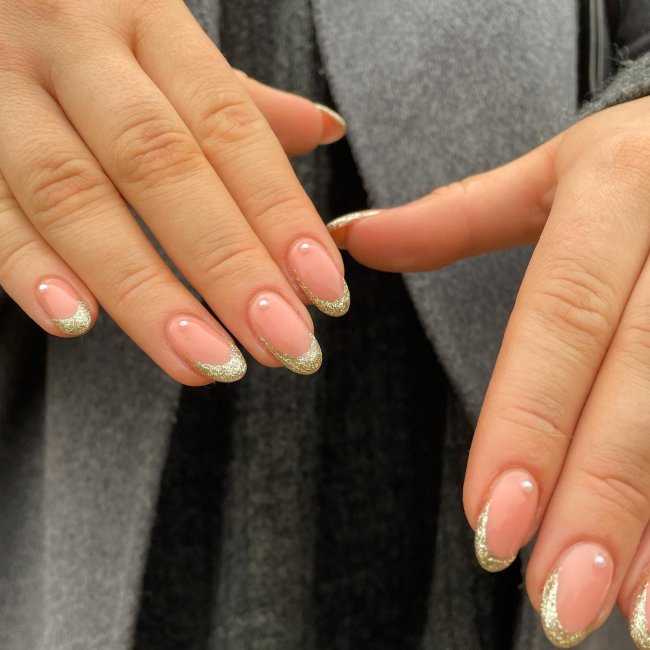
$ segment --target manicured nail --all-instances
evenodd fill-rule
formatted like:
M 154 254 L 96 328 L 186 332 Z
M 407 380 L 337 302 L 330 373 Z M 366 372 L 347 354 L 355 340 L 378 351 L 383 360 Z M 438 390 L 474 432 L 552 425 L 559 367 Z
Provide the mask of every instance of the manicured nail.
M 478 518 L 475 536 L 475 548 L 476 556 L 483 569 L 492 572 L 502 571 L 512 563 L 525 542 L 536 515 L 539 498 L 539 489 L 531 474 L 523 470 L 509 470 L 498 477 L 491 487 L 489 497 Z
M 90 309 L 73 288 L 64 280 L 57 278 L 48 278 L 40 282 L 37 287 L 37 299 L 40 304 L 57 328 L 63 333 L 69 336 L 80 336 L 87 332 L 91 326 L 92 316 Z
M 610 556 L 602 546 L 591 543 L 581 543 L 573 546 L 564 554 L 545 584 L 542 598 L 541 611 L 542 624 L 547 637 L 556 647 L 567 648 L 576 645 L 586 638 L 596 624 L 611 585 L 614 569 L 613 562 Z
M 323 145 L 331 144 L 340 140 L 347 134 L 347 124 L 340 114 L 328 107 L 318 103 L 314 103 L 317 109 L 321 112 L 323 124 L 323 129 L 320 144 Z
M 650 600 L 648 597 L 648 584 L 646 583 L 638 595 L 636 599 L 629 625 L 631 638 L 640 650 L 650 650 L 650 630 L 648 624 L 650 620 Z
M 322 355 L 320 347 L 316 339 L 293 307 L 277 293 L 269 291 L 260 293 L 254 298 L 249 308 L 249 315 L 252 326 L 261 341 L 276 359 L 289 369 L 298 374 L 309 375 L 317 371 L 321 365 Z
M 326 224 L 328 230 L 334 241 L 339 248 L 345 250 L 345 239 L 346 227 L 351 223 L 365 218 L 374 216 L 379 214 L 381 210 L 365 210 L 344 215 L 333 220 Z
M 348 311 L 350 303 L 350 296 L 348 287 L 342 275 L 325 249 L 317 242 L 311 239 L 300 239 L 290 247 L 287 258 L 288 265 L 295 277 L 297 282 L 309 300 L 321 311 L 330 316 L 342 316 Z
M 175 352 L 192 368 L 200 374 L 214 381 L 229 383 L 242 379 L 246 371 L 246 363 L 240 351 L 232 341 L 200 319 L 190 316 L 176 316 L 171 319 L 167 326 L 167 338 Z

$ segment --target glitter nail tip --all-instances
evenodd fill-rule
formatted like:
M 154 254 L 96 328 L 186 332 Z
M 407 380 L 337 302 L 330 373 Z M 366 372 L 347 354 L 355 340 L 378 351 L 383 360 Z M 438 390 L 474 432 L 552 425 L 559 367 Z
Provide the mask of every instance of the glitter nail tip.
M 231 351 L 231 357 L 229 361 L 221 364 L 212 364 L 196 361 L 190 361 L 191 366 L 201 374 L 214 381 L 225 383 L 230 383 L 238 381 L 246 374 L 247 366 L 245 359 L 235 344 L 231 341 L 227 339 L 227 343 Z
M 320 368 L 322 361 L 322 354 L 321 349 L 314 335 L 309 332 L 309 336 L 311 341 L 309 349 L 303 354 L 297 357 L 293 357 L 280 351 L 270 343 L 262 336 L 258 337 L 274 357 L 290 370 L 297 374 L 304 375 L 310 375 L 316 372 Z
M 636 646 L 641 650 L 650 650 L 650 630 L 648 629 L 647 610 L 647 599 L 648 585 L 646 584 L 637 597 L 635 603 L 630 622 L 630 635 Z
M 334 317 L 339 317 L 344 315 L 348 312 L 350 305 L 350 293 L 347 283 L 343 280 L 343 291 L 340 297 L 334 301 L 330 301 L 319 298 L 299 277 L 295 277 L 300 287 L 312 304 L 314 304 L 319 310 L 327 315 Z
M 490 551 L 487 544 L 487 526 L 489 510 L 489 501 L 484 507 L 479 516 L 474 541 L 476 557 L 481 567 L 488 572 L 498 572 L 503 570 L 510 566 L 515 559 L 516 555 L 506 558 L 500 558 L 493 555 Z
M 92 321 L 92 315 L 89 307 L 84 301 L 78 300 L 76 312 L 71 317 L 60 319 L 52 318 L 52 321 L 61 332 L 69 336 L 80 336 L 86 333 L 90 328 Z
M 542 598 L 541 611 L 541 618 L 544 631 L 549 641 L 559 648 L 569 648 L 578 644 L 588 636 L 590 630 L 583 630 L 573 633 L 569 633 L 565 630 L 560 622 L 557 609 L 558 583 L 559 573 L 559 569 L 552 573 L 545 585 Z
M 352 213 L 338 217 L 326 224 L 327 229 L 331 232 L 339 229 L 354 221 L 360 220 L 360 219 L 377 215 L 380 213 L 380 210 L 366 210 L 363 211 Z

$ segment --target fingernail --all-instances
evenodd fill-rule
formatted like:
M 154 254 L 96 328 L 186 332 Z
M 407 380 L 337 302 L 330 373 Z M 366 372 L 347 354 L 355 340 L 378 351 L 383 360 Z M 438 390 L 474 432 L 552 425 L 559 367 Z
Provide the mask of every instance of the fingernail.
M 323 129 L 320 144 L 323 145 L 331 144 L 340 140 L 347 134 L 347 124 L 341 115 L 328 107 L 318 103 L 314 103 L 317 109 L 321 112 L 323 124 Z
M 380 214 L 380 210 L 365 210 L 341 216 L 333 220 L 326 224 L 327 229 L 335 242 L 340 249 L 345 249 L 345 238 L 346 226 L 355 221 Z
M 648 584 L 646 584 L 637 596 L 630 621 L 630 634 L 633 641 L 640 650 L 650 650 L 650 630 L 648 626 L 650 619 L 650 599 L 648 599 Z
M 289 369 L 298 374 L 309 375 L 317 371 L 321 365 L 322 355 L 320 347 L 316 339 L 293 307 L 277 293 L 270 291 L 258 294 L 253 300 L 249 308 L 250 323 L 261 341 L 276 359 Z
M 342 316 L 348 311 L 350 302 L 349 290 L 343 276 L 325 249 L 317 242 L 311 239 L 300 239 L 290 247 L 287 258 L 288 264 L 294 275 L 297 282 L 309 300 L 322 312 L 331 316 Z
M 92 315 L 89 307 L 69 284 L 60 278 L 49 278 L 41 281 L 37 287 L 37 299 L 41 306 L 48 315 L 56 327 L 63 333 L 69 336 L 81 336 L 89 330 L 92 320 Z
M 491 487 L 489 497 L 478 518 L 475 536 L 475 552 L 480 565 L 487 571 L 494 572 L 503 570 L 513 562 L 526 539 L 535 518 L 539 499 L 539 490 L 536 482 L 529 472 L 522 470 L 509 470 L 498 477 Z
M 215 330 L 202 320 L 191 316 L 174 316 L 167 325 L 167 337 L 174 351 L 192 368 L 200 374 L 214 381 L 229 383 L 242 379 L 246 371 L 246 362 L 237 346 L 228 338 Z
M 573 546 L 565 553 L 545 584 L 542 598 L 541 611 L 542 624 L 547 637 L 556 647 L 567 648 L 576 645 L 586 638 L 597 621 L 611 585 L 614 570 L 612 558 L 602 546 L 591 543 L 581 543 Z

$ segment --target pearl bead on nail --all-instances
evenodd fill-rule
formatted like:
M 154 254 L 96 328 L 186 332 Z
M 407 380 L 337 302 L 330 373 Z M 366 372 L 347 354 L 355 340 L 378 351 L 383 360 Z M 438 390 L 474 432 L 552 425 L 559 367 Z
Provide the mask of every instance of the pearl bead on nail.
M 602 555 L 598 554 L 594 559 L 594 564 L 597 568 L 601 568 L 605 566 L 606 562 L 606 558 Z
M 302 243 L 301 243 L 299 247 L 302 252 L 308 252 L 310 249 L 310 244 L 306 242 Z
M 47 291 L 49 287 L 48 286 L 46 283 L 41 283 L 40 285 L 39 283 L 38 289 L 40 292 L 44 292 Z
M 179 321 L 179 327 L 183 329 L 186 329 L 189 325 L 188 321 L 186 320 L 183 320 Z
M 260 309 L 267 309 L 269 305 L 269 303 L 268 299 L 264 298 L 263 298 L 259 300 L 258 305 Z
M 521 488 L 523 492 L 528 493 L 532 492 L 534 488 L 532 481 L 528 480 L 526 480 L 521 483 Z

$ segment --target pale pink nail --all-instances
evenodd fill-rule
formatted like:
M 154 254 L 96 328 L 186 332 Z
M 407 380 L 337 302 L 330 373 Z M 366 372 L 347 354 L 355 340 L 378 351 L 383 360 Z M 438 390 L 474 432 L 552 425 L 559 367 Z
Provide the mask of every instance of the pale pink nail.
M 249 316 L 252 327 L 261 341 L 266 347 L 281 363 L 294 372 L 307 375 L 316 372 L 321 364 L 322 356 L 320 348 L 315 338 L 295 309 L 283 298 L 275 292 L 270 291 L 259 293 L 253 300 L 249 308 Z
M 333 316 L 342 316 L 348 311 L 350 302 L 350 294 L 345 280 L 326 250 L 317 242 L 311 239 L 300 239 L 290 247 L 287 257 L 287 262 L 299 285 L 309 300 L 324 313 Z
M 571 547 L 562 556 L 556 568 L 546 582 L 542 599 L 541 614 L 545 632 L 550 640 L 561 647 L 570 647 L 582 641 L 589 633 L 592 626 L 598 619 L 608 594 L 614 571 L 613 562 L 610 555 L 602 546 L 592 543 L 580 543 Z
M 321 112 L 322 117 L 323 129 L 320 144 L 324 145 L 331 144 L 340 140 L 347 134 L 347 125 L 342 116 L 330 108 L 319 103 L 315 103 L 316 108 Z
M 90 327 L 92 320 L 92 315 L 88 306 L 70 284 L 59 278 L 48 278 L 41 281 L 37 286 L 37 300 L 52 321 L 61 332 L 70 336 L 78 336 L 85 333 Z
M 201 374 L 215 381 L 227 383 L 239 380 L 246 373 L 246 363 L 240 351 L 231 340 L 198 318 L 180 315 L 172 318 L 167 325 L 167 337 L 171 346 L 178 355 L 195 370 Z
M 539 500 L 539 490 L 536 482 L 528 471 L 515 469 L 501 474 L 492 485 L 488 499 L 479 517 L 476 530 L 475 547 L 477 558 L 482 567 L 489 571 L 499 571 L 510 565 L 525 542 L 535 519 Z

